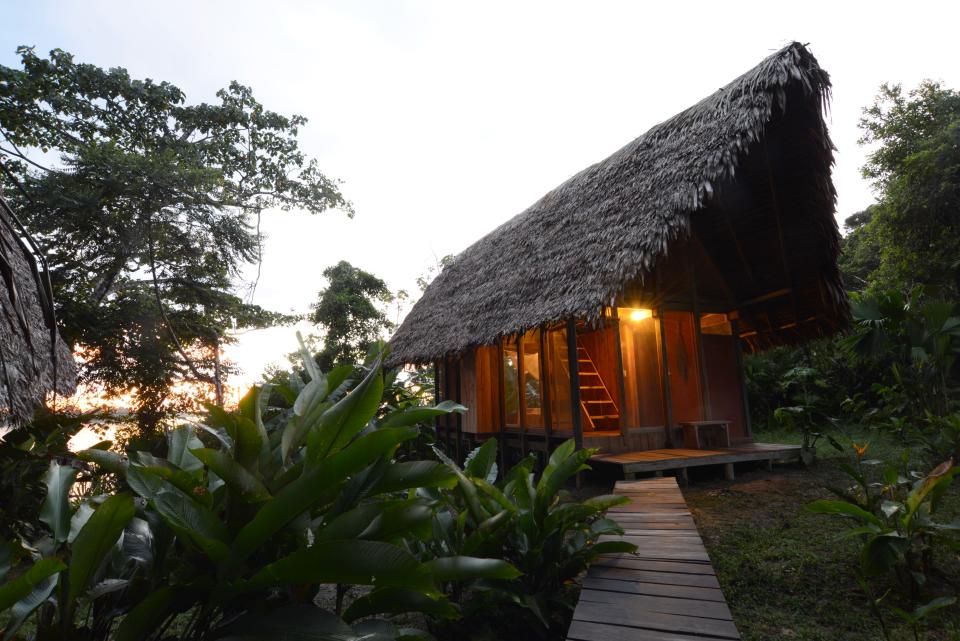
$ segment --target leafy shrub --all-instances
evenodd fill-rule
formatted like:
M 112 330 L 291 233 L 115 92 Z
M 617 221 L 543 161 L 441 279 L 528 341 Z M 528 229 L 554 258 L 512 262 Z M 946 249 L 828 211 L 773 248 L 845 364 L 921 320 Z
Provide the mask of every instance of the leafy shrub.
M 926 474 L 909 473 L 894 466 L 886 466 L 882 472 L 882 482 L 871 482 L 866 467 L 882 464 L 877 460 L 862 460 L 868 446 L 854 446 L 857 458 L 854 465 L 842 464 L 841 468 L 854 483 L 849 489 L 829 488 L 840 500 L 817 500 L 807 507 L 814 513 L 839 516 L 850 521 L 851 526 L 844 536 L 856 538 L 860 543 L 858 574 L 862 588 L 871 600 L 874 613 L 886 631 L 880 607 L 888 593 L 876 598 L 870 582 L 895 577 L 903 595 L 915 602 L 925 585 L 936 545 L 960 548 L 960 521 L 942 523 L 934 519 L 940 500 L 960 471 L 950 459 Z M 907 621 L 916 630 L 920 620 L 935 610 L 955 603 L 955 598 L 938 597 L 909 612 L 891 606 L 890 611 Z
M 158 639 L 274 638 L 309 631 L 318 638 L 420 638 L 418 633 L 396 629 L 387 621 L 364 621 L 353 625 L 311 604 L 321 584 L 371 585 L 372 591 L 343 614 L 348 621 L 385 612 L 426 611 L 438 617 L 457 616 L 457 608 L 440 592 L 440 584 L 482 577 L 505 579 L 517 576 L 517 570 L 502 560 L 454 556 L 440 560 L 417 559 L 407 550 L 407 543 L 429 539 L 436 501 L 412 489 L 453 487 L 458 477 L 445 465 L 428 461 L 397 462 L 393 455 L 401 444 L 418 437 L 417 423 L 461 407 L 398 409 L 378 419 L 384 382 L 378 356 L 357 380 L 350 377 L 355 368 L 342 368 L 325 375 L 307 358 L 308 382 L 300 388 L 276 389 L 292 406 L 279 412 L 265 406 L 272 390 L 255 387 L 231 414 L 213 406 L 200 430 L 183 427 L 169 433 L 165 456 L 140 451 L 127 457 L 102 449 L 87 450 L 79 456 L 116 475 L 123 491 L 74 503 L 68 499 L 77 474 L 76 466 L 51 462 L 41 517 L 50 534 L 31 546 L 4 544 L 2 570 L 13 577 L 0 587 L 0 611 L 11 610 L 5 638 L 12 637 L 21 623 L 32 616 L 39 638 Z
M 449 582 L 447 589 L 452 599 L 464 605 L 464 620 L 451 635 L 458 638 L 559 638 L 565 632 L 578 592 L 574 581 L 600 554 L 636 551 L 635 545 L 619 540 L 602 540 L 606 536 L 624 533 L 616 523 L 603 517 L 606 510 L 629 500 L 619 496 L 598 496 L 581 502 L 568 499 L 562 489 L 572 476 L 588 468 L 586 462 L 597 450 L 576 450 L 572 439 L 556 448 L 538 479 L 534 472 L 535 458 L 527 457 L 501 476 L 497 471 L 497 441 L 491 438 L 469 455 L 463 469 L 438 451 L 437 455 L 457 474 L 457 487 L 424 492 L 444 506 L 435 513 L 432 539 L 417 546 L 422 558 L 437 558 L 439 562 L 462 555 L 498 556 L 523 572 L 515 581 L 490 576 L 477 580 Z

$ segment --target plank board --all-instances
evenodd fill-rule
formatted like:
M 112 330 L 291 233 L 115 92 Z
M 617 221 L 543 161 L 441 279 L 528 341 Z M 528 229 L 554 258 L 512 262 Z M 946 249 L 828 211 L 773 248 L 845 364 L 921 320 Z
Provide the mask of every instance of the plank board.
M 601 537 L 605 540 L 625 540 L 637 545 L 637 554 L 604 555 L 597 559 L 586 575 L 567 638 L 573 641 L 726 641 L 741 639 L 710 563 L 709 556 L 674 478 L 655 478 L 650 480 L 618 482 L 613 493 L 631 498 L 631 503 L 611 509 L 607 517 L 618 522 L 624 530 L 624 535 Z

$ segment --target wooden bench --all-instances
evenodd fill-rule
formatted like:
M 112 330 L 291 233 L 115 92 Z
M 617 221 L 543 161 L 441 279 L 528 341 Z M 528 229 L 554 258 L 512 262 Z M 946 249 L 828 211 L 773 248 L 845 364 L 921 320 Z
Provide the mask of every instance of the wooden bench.
M 683 422 L 679 424 L 682 430 L 684 448 L 693 449 L 702 449 L 725 448 L 730 447 L 730 440 L 729 431 L 730 421 L 715 420 L 713 421 L 705 421 Z
M 613 493 L 630 497 L 631 503 L 610 509 L 608 517 L 618 522 L 625 531 L 621 538 L 638 545 L 637 554 L 604 555 L 588 570 L 567 636 L 572 641 L 731 641 L 740 637 L 695 524 L 674 478 L 658 478 L 640 481 L 618 481 Z

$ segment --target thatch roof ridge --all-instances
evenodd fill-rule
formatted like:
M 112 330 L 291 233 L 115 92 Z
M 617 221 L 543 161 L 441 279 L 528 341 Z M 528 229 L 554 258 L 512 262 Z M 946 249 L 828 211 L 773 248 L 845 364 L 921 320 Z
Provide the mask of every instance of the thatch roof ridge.
M 815 101 L 822 113 L 829 95 L 830 78 L 804 46 L 795 41 L 698 103 L 655 126 L 602 161 L 589 166 L 463 251 L 430 285 L 391 340 L 392 363 L 426 362 L 569 316 L 598 317 L 630 280 L 642 279 L 667 252 L 672 242 L 690 233 L 690 214 L 703 207 L 718 181 L 735 176 L 738 161 L 750 144 L 760 139 L 775 110 L 786 110 L 787 86 L 797 82 L 808 100 Z
M 34 250 L 26 241 L 25 232 L 6 202 L 0 198 L 0 427 L 5 423 L 27 421 L 32 417 L 37 406 L 43 402 L 46 394 L 54 390 L 62 394 L 71 394 L 75 391 L 77 371 L 71 352 L 56 330 L 51 299 L 38 268 Z

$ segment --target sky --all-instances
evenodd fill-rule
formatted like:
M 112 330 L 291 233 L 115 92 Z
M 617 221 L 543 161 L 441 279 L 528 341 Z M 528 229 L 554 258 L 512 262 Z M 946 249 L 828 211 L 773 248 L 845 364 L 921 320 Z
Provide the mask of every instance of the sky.
M 64 2 L 0 0 L 0 64 L 15 65 L 17 45 L 66 49 L 80 61 L 127 68 L 132 76 L 172 82 L 194 103 L 215 100 L 215 91 L 235 79 L 250 87 L 269 110 L 307 116 L 300 144 L 340 186 L 357 211 L 353 220 L 336 211 L 314 216 L 299 212 L 266 212 L 262 223 L 267 239 L 254 302 L 275 311 L 305 313 L 325 284 L 320 272 L 342 259 L 382 277 L 393 290 L 416 291 L 415 280 L 444 255 L 459 252 L 584 167 L 602 159 L 659 122 L 697 102 L 794 39 L 807 44 L 833 79 L 833 100 L 828 122 L 837 151 L 834 179 L 838 192 L 838 221 L 868 206 L 875 198 L 859 171 L 868 150 L 858 145 L 860 115 L 885 81 L 911 87 L 928 77 L 960 89 L 955 29 L 960 20 L 959 2 L 667 2 L 457 2 L 414 2 L 199 1 L 144 2 L 95 0 Z M 256 381 L 267 363 L 282 363 L 295 346 L 294 327 L 244 333 L 227 353 L 244 370 L 233 382 L 241 386 Z

